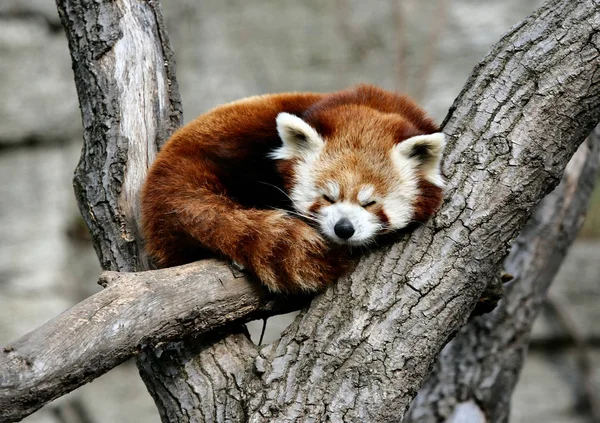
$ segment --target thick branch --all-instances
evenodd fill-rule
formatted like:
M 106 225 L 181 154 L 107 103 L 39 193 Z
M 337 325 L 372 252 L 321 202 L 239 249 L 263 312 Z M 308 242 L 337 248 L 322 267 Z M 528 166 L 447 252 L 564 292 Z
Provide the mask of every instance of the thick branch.
M 146 347 L 191 335 L 197 336 L 233 322 L 242 323 L 254 318 L 290 311 L 302 305 L 305 298 L 296 297 L 294 302 L 277 301 L 259 285 L 235 276 L 227 266 L 214 260 L 208 260 L 180 267 L 137 273 L 104 272 L 99 281 L 106 289 L 83 301 L 42 326 L 3 348 L 0 354 L 0 422 L 19 420 L 52 400 L 96 378 Z
M 510 399 L 524 360 L 532 326 L 544 303 L 547 291 L 582 223 L 597 175 L 600 158 L 600 127 L 597 127 L 592 136 L 580 148 L 567 167 L 561 184 L 539 204 L 530 220 L 514 243 L 511 251 L 504 264 L 505 269 L 516 278 L 507 288 L 504 299 L 493 313 L 478 318 L 463 328 L 458 334 L 444 349 L 435 368 L 412 405 L 407 422 L 428 423 L 452 421 L 468 423 L 474 423 L 480 420 L 470 418 L 465 413 L 476 409 L 480 411 L 474 415 L 485 416 L 485 421 L 497 423 L 509 421 Z

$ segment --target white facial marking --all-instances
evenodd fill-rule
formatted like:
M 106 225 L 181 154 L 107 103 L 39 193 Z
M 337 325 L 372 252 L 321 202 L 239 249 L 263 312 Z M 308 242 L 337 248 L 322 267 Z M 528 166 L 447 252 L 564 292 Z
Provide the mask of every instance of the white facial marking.
M 340 188 L 339 184 L 335 181 L 328 181 L 325 185 L 325 195 L 327 195 L 331 200 L 336 201 L 339 199 L 340 193 Z
M 319 213 L 319 219 L 322 233 L 333 241 L 342 244 L 358 246 L 369 243 L 378 232 L 381 226 L 377 217 L 359 205 L 343 201 L 322 208 Z M 341 239 L 335 232 L 335 225 L 343 218 L 349 219 L 354 229 L 354 233 L 349 239 Z
M 290 192 L 290 199 L 292 200 L 294 207 L 301 213 L 306 215 L 309 211 L 310 207 L 314 204 L 315 200 L 321 197 L 322 193 L 317 190 L 315 182 L 314 167 L 315 162 L 318 160 L 318 154 L 313 157 L 308 157 L 303 161 L 299 162 L 295 168 L 296 177 L 296 181 Z
M 413 208 L 413 204 L 419 194 L 418 188 L 417 167 L 418 164 L 416 160 L 399 153 L 397 147 L 393 147 L 390 153 L 392 161 L 397 173 L 397 181 L 394 185 L 395 189 L 390 192 L 384 197 L 383 202 L 384 211 L 388 217 L 390 226 L 395 229 L 400 229 L 408 225 L 411 221 L 414 213 Z
M 362 205 L 366 204 L 370 202 L 373 195 L 375 189 L 373 185 L 368 184 L 368 185 L 363 186 L 359 191 L 357 195 L 357 198 L 360 204 Z

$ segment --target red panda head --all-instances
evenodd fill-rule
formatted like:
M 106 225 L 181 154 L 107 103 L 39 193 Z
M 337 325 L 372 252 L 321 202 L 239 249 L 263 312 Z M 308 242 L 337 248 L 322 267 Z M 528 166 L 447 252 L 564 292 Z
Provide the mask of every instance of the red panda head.
M 271 157 L 291 164 L 292 181 L 287 186 L 293 205 L 299 213 L 316 223 L 322 233 L 333 242 L 354 246 L 368 245 L 377 235 L 404 228 L 410 223 L 425 220 L 440 206 L 444 182 L 440 170 L 440 162 L 445 142 L 444 133 L 423 134 L 407 119 L 398 113 L 386 113 L 361 104 L 346 104 L 303 115 L 304 119 L 287 113 L 280 113 L 276 118 L 277 129 L 283 145 L 272 152 Z

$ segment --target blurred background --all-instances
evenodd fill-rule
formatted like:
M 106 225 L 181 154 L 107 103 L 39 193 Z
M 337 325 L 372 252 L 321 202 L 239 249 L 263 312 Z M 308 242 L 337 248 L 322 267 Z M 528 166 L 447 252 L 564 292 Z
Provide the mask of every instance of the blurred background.
M 540 5 L 542 0 L 382 0 L 375 2 L 352 0 L 319 1 L 265 0 L 168 0 L 162 4 L 177 63 L 177 72 L 186 121 L 218 104 L 249 95 L 281 91 L 332 91 L 363 81 L 410 93 L 440 122 L 477 62 L 503 33 Z M 0 346 L 18 337 L 100 289 L 95 283 L 100 269 L 74 198 L 71 180 L 81 147 L 81 123 L 67 43 L 52 0 L 1 0 L 0 5 Z M 600 381 L 600 318 L 600 194 L 597 189 L 586 224 L 553 286 L 551 304 L 536 323 L 529 356 L 513 399 L 512 422 L 592 422 L 589 404 L 599 399 L 583 387 Z M 130 361 L 88 385 L 57 401 L 24 420 L 28 423 L 159 422 L 158 413 Z M 269 320 L 270 340 L 289 319 Z

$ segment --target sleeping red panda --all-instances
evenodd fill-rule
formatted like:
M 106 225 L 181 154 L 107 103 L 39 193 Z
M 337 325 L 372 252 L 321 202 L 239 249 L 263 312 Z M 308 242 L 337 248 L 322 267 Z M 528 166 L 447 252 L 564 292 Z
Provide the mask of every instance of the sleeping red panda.
M 423 222 L 437 210 L 442 200 L 443 179 L 440 170 L 440 161 L 446 139 L 432 120 L 409 98 L 369 85 L 360 85 L 347 90 L 327 94 L 309 93 L 286 93 L 251 97 L 215 108 L 178 130 L 162 148 L 150 170 L 142 192 L 143 231 L 148 252 L 160 267 L 179 265 L 211 255 L 219 255 L 242 265 L 274 292 L 316 291 L 337 279 L 347 269 L 346 251 L 352 247 L 369 245 L 381 236 L 401 229 L 414 222 Z

